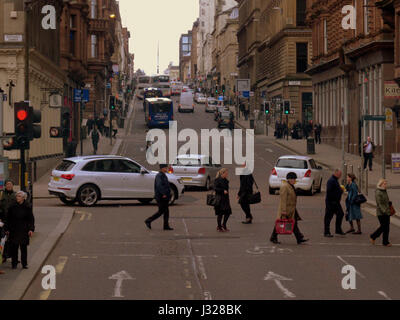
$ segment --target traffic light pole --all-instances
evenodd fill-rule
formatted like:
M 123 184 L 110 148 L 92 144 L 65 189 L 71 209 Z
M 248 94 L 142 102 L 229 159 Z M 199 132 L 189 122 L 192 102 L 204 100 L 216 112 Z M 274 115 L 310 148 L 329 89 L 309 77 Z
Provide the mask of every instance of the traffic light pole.
M 288 140 L 289 135 L 289 126 L 288 117 L 290 116 L 286 115 L 286 121 L 287 133 L 286 138 L 287 136 L 287 142 L 289 139 Z
M 26 148 L 22 147 L 20 149 L 20 166 L 21 170 L 20 179 L 20 189 L 25 192 L 26 192 L 25 175 L 26 170 L 25 153 L 25 149 Z M 33 197 L 31 194 L 31 198 L 33 199 Z

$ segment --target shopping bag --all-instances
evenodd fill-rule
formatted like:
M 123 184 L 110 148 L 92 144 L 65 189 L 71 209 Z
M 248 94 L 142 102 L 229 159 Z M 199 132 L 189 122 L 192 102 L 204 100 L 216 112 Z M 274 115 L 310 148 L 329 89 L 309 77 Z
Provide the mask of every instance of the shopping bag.
M 277 234 L 287 235 L 291 235 L 293 232 L 295 222 L 294 219 L 277 219 L 275 223 L 275 227 Z
M 3 254 L 5 245 L 7 238 L 8 237 L 4 237 L 0 239 L 0 265 L 2 264 L 3 260 Z

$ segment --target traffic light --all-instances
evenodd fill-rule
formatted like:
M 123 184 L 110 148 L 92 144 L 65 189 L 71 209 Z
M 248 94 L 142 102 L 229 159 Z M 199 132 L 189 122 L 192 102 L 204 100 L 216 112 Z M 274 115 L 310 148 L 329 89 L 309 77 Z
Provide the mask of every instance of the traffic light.
M 29 107 L 29 139 L 31 142 L 34 138 L 35 139 L 41 138 L 41 124 L 40 126 L 41 118 L 41 112 L 40 110 L 36 110 L 32 107 Z
M 13 144 L 17 150 L 19 148 L 29 149 L 30 133 L 30 129 L 32 124 L 30 117 L 31 113 L 30 108 L 28 102 L 19 102 L 14 104 L 14 112 L 15 134 L 15 140 Z
M 268 101 L 264 102 L 264 110 L 266 115 L 269 115 L 270 111 L 270 103 L 271 102 Z
M 112 111 L 114 111 L 116 107 L 116 101 L 115 96 L 110 96 L 109 103 L 109 109 Z
M 225 85 L 222 85 L 222 92 L 225 93 Z
M 284 113 L 285 115 L 289 115 L 290 113 L 290 109 L 291 105 L 290 100 L 285 100 L 284 103 Z

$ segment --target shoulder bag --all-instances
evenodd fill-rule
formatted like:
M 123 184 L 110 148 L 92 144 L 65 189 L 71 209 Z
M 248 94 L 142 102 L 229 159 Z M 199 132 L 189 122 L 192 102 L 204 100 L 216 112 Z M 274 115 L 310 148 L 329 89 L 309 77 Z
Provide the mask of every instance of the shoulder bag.
M 214 206 L 214 208 L 217 204 L 217 198 L 215 193 L 214 191 L 208 194 L 207 195 L 206 204 L 209 206 Z
M 354 203 L 358 205 L 360 205 L 366 202 L 367 202 L 367 200 L 365 196 L 361 193 L 359 193 L 354 199 Z
M 256 204 L 261 202 L 261 192 L 260 194 L 258 186 L 254 178 L 253 176 L 253 178 L 254 182 L 257 189 L 257 192 L 252 194 L 253 195 L 249 195 L 249 204 Z

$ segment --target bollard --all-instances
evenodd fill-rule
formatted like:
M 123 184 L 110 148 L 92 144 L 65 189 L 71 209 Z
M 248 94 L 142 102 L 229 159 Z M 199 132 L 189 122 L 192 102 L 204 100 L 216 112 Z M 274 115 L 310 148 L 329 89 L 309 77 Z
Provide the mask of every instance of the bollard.
M 365 193 L 368 197 L 368 169 L 366 169 L 365 172 Z

